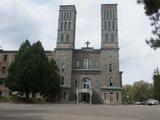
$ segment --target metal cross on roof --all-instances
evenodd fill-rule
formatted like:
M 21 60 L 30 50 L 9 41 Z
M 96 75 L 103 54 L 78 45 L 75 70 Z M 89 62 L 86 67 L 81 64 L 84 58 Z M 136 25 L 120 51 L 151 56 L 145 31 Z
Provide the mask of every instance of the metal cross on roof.
M 84 43 L 88 46 L 86 46 L 88 49 L 90 42 L 88 41 Z

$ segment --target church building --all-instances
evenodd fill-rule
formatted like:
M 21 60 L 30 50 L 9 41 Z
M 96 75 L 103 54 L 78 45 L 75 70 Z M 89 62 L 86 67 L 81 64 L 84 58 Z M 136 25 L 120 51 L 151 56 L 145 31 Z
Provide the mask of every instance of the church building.
M 76 16 L 77 14 L 75 5 L 60 5 L 59 12 L 58 27 L 56 48 L 52 51 L 46 51 L 46 55 L 47 55 L 49 59 L 55 59 L 60 71 L 61 78 L 60 79 L 61 92 L 60 97 L 60 102 L 66 103 L 71 101 L 77 103 L 104 104 L 121 104 L 122 100 L 122 73 L 119 69 L 119 54 L 118 37 L 117 4 L 101 4 L 101 49 L 95 49 L 89 46 L 90 42 L 89 41 L 85 42 L 86 46 L 79 49 L 75 48 Z M 0 78 L 5 78 L 7 75 L 7 69 L 14 60 L 15 55 L 19 51 L 8 51 L 0 50 Z M 4 91 L 0 91 L 1 94 Z
M 76 9 L 74 5 L 60 5 L 58 24 L 57 43 L 53 56 L 56 61 L 58 66 L 60 70 L 61 78 L 61 101 L 76 101 L 77 103 L 81 102 L 96 103 L 117 104 L 121 104 L 121 99 L 122 81 L 121 76 L 122 72 L 119 71 L 119 52 L 118 41 L 117 8 L 117 4 L 102 4 L 101 7 L 101 49 L 95 49 L 89 46 L 90 43 L 87 40 L 86 47 L 82 47 L 81 49 L 76 49 L 75 46 L 76 14 L 77 15 Z

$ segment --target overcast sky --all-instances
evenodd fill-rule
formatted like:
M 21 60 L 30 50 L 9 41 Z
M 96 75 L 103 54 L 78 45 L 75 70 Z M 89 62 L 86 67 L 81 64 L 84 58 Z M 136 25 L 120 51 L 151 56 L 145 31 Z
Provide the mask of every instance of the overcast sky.
M 64 4 L 76 4 L 77 14 L 76 39 L 76 48 L 81 48 L 87 40 L 91 42 L 91 46 L 95 48 L 100 48 L 101 38 L 101 28 L 100 8 L 101 4 L 116 3 L 118 4 L 118 18 L 119 36 L 120 58 L 120 70 L 124 72 L 123 75 L 123 84 L 132 84 L 134 81 L 143 80 L 150 82 L 152 82 L 152 77 L 154 69 L 160 66 L 160 50 L 154 51 L 145 43 L 145 39 L 152 36 L 151 31 L 150 22 L 148 18 L 144 13 L 143 6 L 137 5 L 136 0 L 1 0 L 0 5 L 0 46 L 5 50 L 17 50 L 22 42 L 26 39 L 28 39 L 32 42 L 37 42 L 35 41 L 40 40 L 46 50 L 53 50 L 56 46 L 58 19 L 58 15 L 59 5 Z

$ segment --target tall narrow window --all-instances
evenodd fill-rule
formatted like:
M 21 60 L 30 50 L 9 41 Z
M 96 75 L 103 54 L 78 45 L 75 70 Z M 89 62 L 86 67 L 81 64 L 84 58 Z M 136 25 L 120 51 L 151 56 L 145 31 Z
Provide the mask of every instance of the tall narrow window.
M 116 97 L 117 95 L 117 101 L 119 101 L 119 94 L 117 92 Z
M 77 88 L 77 80 L 75 80 L 75 88 Z
M 63 22 L 61 22 L 60 27 L 61 30 L 63 30 Z
M 63 19 L 63 13 L 61 13 L 61 19 Z
M 96 80 L 96 88 L 99 89 L 100 85 L 99 80 Z
M 66 92 L 64 90 L 64 92 L 63 96 L 65 101 L 66 98 Z
M 108 30 L 111 30 L 111 23 L 112 22 L 108 21 Z
M 107 97 L 107 93 L 104 93 L 104 98 L 106 101 Z
M 109 77 L 109 86 L 112 86 L 113 84 L 112 77 Z
M 104 25 L 104 29 L 107 29 L 107 22 L 105 20 Z
M 68 24 L 68 28 L 70 31 L 71 26 L 71 22 L 69 22 Z
M 97 61 L 96 64 L 96 68 L 100 67 L 99 66 Z
M 85 69 L 89 69 L 89 68 L 91 65 L 91 60 L 87 58 L 85 59 L 84 60 L 84 67 Z
M 104 13 L 104 18 L 106 18 L 106 11 L 104 11 L 104 12 L 103 15 Z
M 8 55 L 4 55 L 4 56 L 3 60 L 6 61 L 8 57 Z
M 109 17 L 109 11 L 107 11 L 107 20 Z
M 86 69 L 90 68 L 89 67 L 89 59 L 88 58 L 85 60 L 86 64 Z
M 64 27 L 65 31 L 67 28 L 67 22 L 65 22 Z
M 72 15 L 70 11 L 69 17 L 71 20 L 72 16 Z
M 111 91 L 110 96 L 110 101 L 112 104 L 113 100 L 113 93 Z
M 91 59 L 90 58 L 88 62 L 89 62 L 88 68 L 91 68 Z
M 2 66 L 1 73 L 5 73 L 6 71 L 6 66 Z
M 64 76 L 62 76 L 61 79 L 61 85 L 64 85 Z
M 60 37 L 60 41 L 63 42 L 64 38 L 64 34 L 61 34 Z
M 65 68 L 65 64 L 63 62 L 62 67 L 62 72 L 64 72 Z
M 112 33 L 111 36 L 111 40 L 113 43 L 114 39 L 114 33 Z
M 115 11 L 113 11 L 113 18 L 117 18 L 115 16 Z
M 64 13 L 64 19 L 66 19 L 66 13 Z
M 66 15 L 67 13 L 67 20 L 69 16 L 69 15 L 67 11 Z
M 115 30 L 115 23 L 116 22 L 112 21 L 112 30 Z
M 109 64 L 109 72 L 112 72 L 112 64 Z
M 109 37 L 107 32 L 105 35 L 105 39 L 108 43 L 109 40 Z
M 77 65 L 76 63 L 77 68 L 79 68 L 79 61 L 77 61 Z
M 69 34 L 66 34 L 66 42 L 70 41 L 69 40 Z
M 112 18 L 112 11 L 110 11 L 110 18 Z

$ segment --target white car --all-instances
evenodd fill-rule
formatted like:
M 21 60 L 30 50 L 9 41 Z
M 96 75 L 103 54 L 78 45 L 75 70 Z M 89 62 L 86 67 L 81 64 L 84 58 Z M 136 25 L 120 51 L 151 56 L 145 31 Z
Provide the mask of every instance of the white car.
M 148 99 L 146 102 L 147 105 L 158 105 L 159 103 L 157 100 L 153 99 Z

